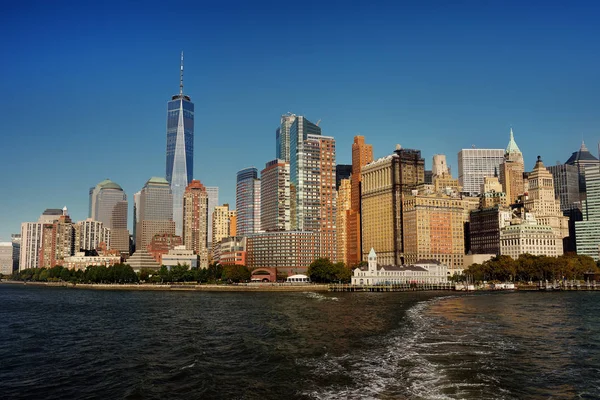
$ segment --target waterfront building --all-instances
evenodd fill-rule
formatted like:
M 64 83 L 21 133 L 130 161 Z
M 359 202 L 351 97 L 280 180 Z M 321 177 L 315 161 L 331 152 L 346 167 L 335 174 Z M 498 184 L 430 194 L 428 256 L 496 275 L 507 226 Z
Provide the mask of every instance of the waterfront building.
M 352 174 L 352 165 L 341 164 L 337 164 L 336 167 L 336 190 L 338 190 L 342 180 L 347 178 L 349 181 Z
M 587 255 L 591 257 L 596 261 L 600 261 L 600 167 L 596 166 L 585 168 L 584 174 L 586 182 L 587 197 L 582 204 L 582 208 L 583 220 L 575 222 L 576 241 L 577 255 Z
M 351 184 L 350 179 L 342 179 L 337 191 L 337 210 L 336 221 L 337 259 L 342 262 L 347 266 L 350 265 L 347 254 L 347 227 L 348 229 L 347 219 L 348 213 L 351 209 Z
M 240 170 L 237 174 L 236 195 L 237 225 L 236 230 L 238 235 L 243 236 L 260 231 L 260 224 L 261 218 L 260 214 L 261 196 L 261 182 L 258 178 L 258 171 L 254 166 Z
M 183 51 L 181 57 L 179 94 L 173 96 L 167 107 L 166 157 L 166 180 L 170 186 L 172 195 L 171 206 L 171 220 L 175 222 L 175 234 L 181 235 L 183 230 L 183 198 L 186 187 L 192 181 L 193 171 L 194 137 L 194 104 L 189 96 L 184 94 L 183 87 Z
M 211 249 L 212 239 L 212 217 L 215 207 L 219 205 L 219 187 L 206 187 L 206 191 L 208 196 L 208 236 L 207 234 L 208 240 L 208 249 Z
M 84 221 L 80 221 L 75 224 L 75 251 L 78 252 L 85 250 L 94 250 L 99 248 L 102 242 L 107 248 L 111 248 L 110 244 L 111 238 L 111 232 L 109 228 L 105 226 L 103 222 L 94 220 L 89 218 Z
M 560 202 L 560 209 L 564 212 L 581 207 L 579 189 L 579 172 L 577 166 L 566 164 L 559 164 L 547 167 L 548 171 L 552 174 L 554 184 L 555 196 Z
M 208 262 L 208 194 L 205 188 L 199 180 L 192 180 L 186 189 L 184 194 L 183 215 L 183 243 L 187 250 L 192 250 L 198 257 L 201 268 L 208 268 Z
M 123 256 L 129 256 L 129 233 L 127 225 L 127 210 L 128 206 L 127 197 L 121 186 L 109 179 L 106 179 L 97 184 L 90 192 L 90 214 L 89 216 L 92 220 L 102 222 L 106 228 L 110 229 L 111 233 L 111 248 L 120 251 Z
M 402 213 L 403 207 L 402 196 L 411 194 L 412 190 L 424 183 L 424 161 L 419 150 L 403 149 L 398 145 L 394 154 L 381 158 L 370 163 L 361 169 L 361 208 L 362 230 L 362 247 L 363 259 L 367 259 L 368 251 L 372 248 L 377 248 L 380 261 L 386 265 L 402 265 L 403 249 Z
M 265 167 L 261 172 L 261 190 L 260 201 L 261 230 L 265 231 L 290 230 L 290 191 L 289 168 L 289 163 L 279 159 L 275 159 L 266 163 Z
M 298 273 L 304 273 L 312 262 L 319 257 L 319 233 L 306 231 L 279 231 L 275 232 L 265 232 L 248 235 L 246 244 L 247 258 L 247 266 L 251 268 L 265 267 L 268 268 L 275 268 L 282 274 L 292 275 Z
M 512 218 L 512 214 L 508 207 L 497 204 L 490 207 L 484 207 L 470 212 L 469 231 L 469 251 L 473 254 L 489 254 L 500 255 L 500 233 L 503 228 L 509 225 Z M 467 263 L 464 265 L 468 267 Z
M 230 222 L 231 216 L 228 203 L 223 205 L 215 207 L 212 218 L 213 233 L 212 240 L 212 245 L 211 250 L 213 259 L 217 259 L 216 255 L 216 250 L 220 242 L 225 238 L 231 236 L 236 236 L 231 233 L 230 229 L 232 224 Z
M 136 251 L 141 248 L 146 249 L 155 235 L 165 234 L 170 235 L 175 235 L 175 223 L 173 220 L 173 197 L 170 186 L 168 181 L 163 178 L 157 177 L 152 177 L 147 181 L 140 194 L 139 222 L 137 228 Z
M 287 114 L 281 116 L 280 122 L 280 126 L 276 129 L 276 159 L 280 159 L 289 162 L 290 160 L 290 129 L 296 118 L 296 115 L 288 112 Z
M 160 264 L 162 264 L 162 256 L 166 254 L 171 250 L 178 246 L 183 245 L 182 237 L 172 234 L 156 234 L 152 239 L 148 245 L 147 248 L 148 253 Z
M 414 193 L 410 195 L 404 195 L 402 209 L 403 231 L 404 263 L 413 264 L 422 259 L 430 259 L 437 260 L 448 266 L 449 270 L 452 274 L 461 273 L 463 268 L 463 259 L 465 252 L 464 229 L 466 203 L 461 198 L 438 195 L 421 195 Z
M 562 247 L 562 240 L 556 234 L 551 226 L 543 225 L 538 224 L 533 214 L 523 212 L 521 217 L 513 218 L 510 224 L 501 229 L 500 236 L 500 254 L 509 256 L 515 260 L 523 254 L 540 255 L 557 257 L 563 254 Z
M 400 266 L 390 265 L 379 265 L 377 259 L 377 255 L 372 248 L 367 257 L 368 266 L 358 267 L 353 270 L 353 275 L 351 279 L 351 284 L 356 285 L 385 285 L 396 284 L 427 283 L 436 284 L 448 282 L 448 267 L 439 261 L 435 260 L 420 260 L 411 265 L 404 265 Z
M 41 247 L 39 251 L 39 267 L 46 268 L 51 268 L 57 265 L 62 265 L 64 258 L 74 254 L 75 236 L 75 232 L 74 225 L 68 214 L 68 210 L 64 206 L 62 215 L 53 223 L 44 223 L 42 226 L 42 236 Z
M 568 217 L 564 216 L 560 208 L 560 201 L 555 198 L 555 194 L 553 176 L 545 167 L 539 155 L 532 171 L 528 177 L 529 186 L 528 193 L 524 201 L 524 205 L 527 211 L 533 213 L 538 224 L 549 226 L 552 228 L 560 242 L 560 246 L 557 250 L 558 255 L 563 253 L 563 239 L 569 236 Z
M 504 161 L 504 149 L 480 149 L 472 148 L 470 149 L 461 149 L 458 153 L 458 180 L 463 192 L 470 196 L 477 196 L 481 194 L 481 186 L 484 182 L 484 178 L 495 176 L 501 165 Z
M 512 204 L 517 200 L 520 195 L 526 192 L 524 181 L 524 162 L 522 154 L 514 139 L 512 128 L 510 130 L 510 139 L 504 155 L 504 160 L 500 167 L 500 181 L 503 186 L 503 190 L 506 195 L 508 202 Z
M 107 267 L 113 265 L 121 263 L 121 256 L 116 254 L 110 255 L 104 255 L 86 256 L 86 252 L 77 252 L 72 256 L 65 257 L 62 266 L 65 268 L 73 270 L 85 270 L 89 266 L 103 266 Z
M 19 262 L 19 270 L 34 268 L 38 268 L 39 264 L 39 251 L 41 247 L 42 231 L 43 223 L 37 222 L 25 222 L 21 224 L 21 244 Z
M 190 249 L 186 249 L 186 246 L 175 246 L 175 247 L 162 256 L 162 264 L 168 267 L 169 269 L 178 265 L 187 265 L 190 269 L 194 269 L 198 268 L 198 255 L 194 251 Z M 205 266 L 201 266 L 201 268 L 208 268 L 207 262 Z
M 362 168 L 373 161 L 373 150 L 372 145 L 365 143 L 364 136 L 358 135 L 354 137 L 352 146 L 352 168 L 351 183 L 350 206 L 346 213 L 346 237 L 345 262 L 347 266 L 356 265 L 361 261 L 362 257 L 361 195 Z M 341 226 L 338 225 L 338 231 Z
M 218 249 L 218 258 L 216 261 L 223 265 L 246 265 L 247 256 L 246 245 L 247 241 L 246 237 L 238 236 L 229 236 L 231 237 L 224 238 L 219 242 Z
M 18 270 L 19 262 L 20 244 L 13 241 L 9 242 L 0 242 L 0 275 L 11 275 L 14 271 Z
M 586 186 L 585 172 L 587 168 L 592 167 L 600 168 L 600 161 L 593 155 L 589 151 L 585 145 L 585 144 L 582 140 L 581 148 L 577 151 L 572 153 L 571 157 L 565 162 L 565 164 L 577 167 L 579 184 L 580 200 L 581 201 L 585 200 L 587 191 Z
M 127 261 L 127 262 L 135 272 L 139 272 L 144 269 L 147 270 L 158 271 L 162 266 L 156 261 L 152 255 L 147 252 L 145 248 L 139 246 L 136 250 Z

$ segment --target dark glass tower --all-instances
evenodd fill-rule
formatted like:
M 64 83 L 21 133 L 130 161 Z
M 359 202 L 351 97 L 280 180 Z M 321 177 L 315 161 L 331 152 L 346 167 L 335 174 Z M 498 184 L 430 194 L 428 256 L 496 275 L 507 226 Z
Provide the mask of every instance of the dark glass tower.
M 175 222 L 177 235 L 182 235 L 183 217 L 183 195 L 188 184 L 192 181 L 193 171 L 194 118 L 194 105 L 188 95 L 184 95 L 183 90 L 183 51 L 181 55 L 180 78 L 180 91 L 178 95 L 173 96 L 171 101 L 168 102 L 167 125 L 166 162 L 166 179 L 169 183 L 173 194 L 173 219 Z

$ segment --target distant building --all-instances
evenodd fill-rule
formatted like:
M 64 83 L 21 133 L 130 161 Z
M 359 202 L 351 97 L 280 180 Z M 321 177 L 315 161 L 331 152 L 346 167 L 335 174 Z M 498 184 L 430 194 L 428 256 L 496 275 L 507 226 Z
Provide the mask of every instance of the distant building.
M 162 265 L 166 265 L 169 269 L 178 265 L 187 265 L 190 269 L 194 269 L 198 268 L 198 257 L 193 250 L 187 249 L 183 246 L 176 246 L 176 247 L 168 251 L 168 253 L 162 256 Z M 208 265 L 205 266 L 200 268 L 207 268 Z
M 211 249 L 212 237 L 212 217 L 215 207 L 219 205 L 219 187 L 206 187 L 206 191 L 208 196 L 208 248 Z
M 276 131 L 276 153 L 275 158 L 290 162 L 290 129 L 296 118 L 296 114 L 288 113 L 281 116 L 280 125 Z
M 18 270 L 19 257 L 20 249 L 20 244 L 13 242 L 0 242 L 0 275 L 11 275 L 14 271 Z
M 157 234 L 152 239 L 147 247 L 148 253 L 160 264 L 162 264 L 162 257 L 170 251 L 177 247 L 182 245 L 183 241 L 181 237 L 176 235 L 170 234 Z
M 578 169 L 575 165 L 561 164 L 547 167 L 553 177 L 554 182 L 555 196 L 560 202 L 560 209 L 564 212 L 572 209 L 581 207 L 579 189 L 579 182 Z
M 347 238 L 347 219 L 348 213 L 351 209 L 351 184 L 349 179 L 342 179 L 337 192 L 337 211 L 336 222 L 337 260 L 342 262 L 348 266 L 350 263 L 347 254 L 348 241 Z
M 470 149 L 462 149 L 458 154 L 458 177 L 459 183 L 462 187 L 463 192 L 471 196 L 477 196 L 481 194 L 481 186 L 484 182 L 484 177 L 492 177 L 499 172 L 500 166 L 504 161 L 504 149 L 480 149 L 472 148 Z
M 139 247 L 133 255 L 127 260 L 127 264 L 130 265 L 135 272 L 139 272 L 142 270 L 149 270 L 156 271 L 160 269 L 161 265 L 143 248 Z
M 231 236 L 220 241 L 218 249 L 218 256 L 219 254 L 218 262 L 223 265 L 246 265 L 247 259 L 247 253 L 246 248 L 247 238 L 240 236 Z
M 252 234 L 247 237 L 246 247 L 247 253 L 247 266 L 251 268 L 265 267 L 270 268 L 275 268 L 283 274 L 291 275 L 306 272 L 308 267 L 318 256 L 318 245 L 319 237 L 318 232 L 300 231 L 280 231 L 276 232 L 268 232 Z
M 63 215 L 58 218 L 53 224 L 47 223 L 42 225 L 42 236 L 41 247 L 39 250 L 39 267 L 47 268 L 51 268 L 57 265 L 63 265 L 64 259 L 74 254 L 75 236 L 75 232 L 74 225 L 68 214 L 68 210 L 65 206 L 63 209 Z
M 208 268 L 208 196 L 206 189 L 199 180 L 192 180 L 185 190 L 183 201 L 183 243 L 187 250 L 192 250 L 198 257 L 201 268 Z
M 236 230 L 238 235 L 243 236 L 260 231 L 261 215 L 260 217 L 261 193 L 261 183 L 258 177 L 258 171 L 254 166 L 240 170 L 237 174 L 236 195 L 237 225 Z
M 80 221 L 75 224 L 75 252 L 79 252 L 83 250 L 94 250 L 99 248 L 101 243 L 104 243 L 107 248 L 110 248 L 110 236 L 111 232 L 109 228 L 105 227 L 103 223 L 99 221 L 95 221 L 89 218 L 84 221 Z
M 225 238 L 231 236 L 235 236 L 231 231 L 231 212 L 227 203 L 222 206 L 216 206 L 213 214 L 212 221 L 213 231 L 211 252 L 213 260 L 217 260 L 216 251 L 218 247 L 220 242 Z
M 179 93 L 173 96 L 167 105 L 166 160 L 166 180 L 169 186 L 172 198 L 170 203 L 171 209 L 171 219 L 175 225 L 175 234 L 181 236 L 183 229 L 183 198 L 185 189 L 193 179 L 194 143 L 194 105 L 189 96 L 184 94 L 183 87 L 183 51 L 181 54 L 180 77 Z
M 581 148 L 577 151 L 572 153 L 571 157 L 564 164 L 575 166 L 578 170 L 580 201 L 585 200 L 586 196 L 586 185 L 585 172 L 587 168 L 592 167 L 600 167 L 600 161 L 593 155 L 589 151 L 585 145 L 585 144 L 582 140 Z
M 509 225 L 512 218 L 512 212 L 506 207 L 498 204 L 492 207 L 487 207 L 471 211 L 470 215 L 469 232 L 470 244 L 469 248 L 472 254 L 489 254 L 500 255 L 500 233 L 503 228 Z M 466 267 L 470 266 L 465 263 Z
M 163 178 L 157 177 L 152 177 L 146 183 L 140 194 L 140 200 L 139 221 L 137 229 L 136 247 L 136 251 L 140 249 L 146 249 L 155 235 L 175 235 L 175 223 L 173 220 L 173 197 L 170 187 L 169 182 Z
M 260 206 L 261 226 L 261 230 L 265 231 L 290 230 L 290 191 L 289 168 L 289 163 L 280 159 L 276 159 L 266 163 L 265 167 L 261 172 L 261 201 Z
M 500 181 L 503 186 L 503 190 L 510 204 L 514 203 L 521 194 L 525 193 L 524 175 L 524 162 L 522 154 L 514 139 L 512 128 L 510 129 L 510 139 L 504 155 L 504 160 L 500 167 Z
M 420 260 L 413 265 L 391 266 L 378 265 L 377 256 L 373 248 L 367 258 L 368 262 L 368 266 L 354 269 L 351 281 L 352 285 L 382 285 L 399 284 L 422 283 L 430 283 L 435 284 L 448 282 L 448 270 L 447 266 L 440 262 L 435 260 Z
M 352 165 L 341 164 L 337 164 L 335 169 L 336 173 L 336 190 L 339 190 L 339 187 L 343 179 L 347 179 L 349 180 L 352 173 Z
M 500 254 L 509 256 L 516 260 L 523 254 L 541 255 L 557 257 L 563 254 L 562 247 L 562 239 L 558 237 L 550 226 L 538 224 L 533 215 L 528 215 L 520 220 L 513 220 L 511 224 L 501 229 L 500 238 Z
M 575 223 L 577 255 L 587 255 L 591 257 L 596 261 L 600 261 L 600 167 L 592 166 L 585 169 L 584 173 L 586 182 L 587 198 L 582 204 L 583 216 L 583 220 Z
M 103 223 L 104 227 L 110 229 L 111 235 L 111 248 L 120 251 L 122 255 L 129 256 L 129 232 L 127 226 L 127 210 L 128 208 L 127 197 L 121 186 L 107 178 L 95 186 L 90 192 L 90 213 L 89 218 Z
M 76 252 L 74 256 L 65 257 L 62 267 L 73 270 L 85 270 L 89 266 L 105 266 L 107 267 L 121 262 L 121 255 L 108 255 L 86 256 L 84 252 Z
M 402 215 L 403 207 L 402 196 L 411 194 L 411 191 L 424 182 L 424 161 L 419 150 L 403 149 L 398 145 L 394 154 L 376 160 L 368 164 L 361 169 L 362 180 L 361 185 L 362 254 L 362 258 L 366 260 L 369 249 L 374 248 L 379 249 L 379 257 L 384 265 L 402 265 L 404 248 Z
M 362 259 L 362 221 L 361 217 L 362 175 L 362 168 L 373 161 L 373 150 L 372 145 L 366 144 L 364 136 L 356 135 L 352 145 L 352 166 L 350 202 L 349 206 L 346 212 L 346 247 L 344 257 L 346 265 L 350 266 L 358 264 Z M 338 214 L 341 212 L 338 204 Z M 342 229 L 337 225 L 338 230 Z

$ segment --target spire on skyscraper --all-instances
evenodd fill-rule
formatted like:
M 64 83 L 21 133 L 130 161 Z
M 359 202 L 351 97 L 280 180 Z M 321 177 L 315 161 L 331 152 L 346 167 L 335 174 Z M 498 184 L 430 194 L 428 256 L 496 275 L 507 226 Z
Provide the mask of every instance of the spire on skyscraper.
M 183 81 L 184 63 L 184 54 L 182 50 L 181 54 L 180 71 L 180 95 L 183 95 Z
M 510 128 L 510 136 L 509 143 L 506 149 L 506 154 L 517 153 L 521 153 L 521 152 L 514 139 L 514 136 L 512 128 Z

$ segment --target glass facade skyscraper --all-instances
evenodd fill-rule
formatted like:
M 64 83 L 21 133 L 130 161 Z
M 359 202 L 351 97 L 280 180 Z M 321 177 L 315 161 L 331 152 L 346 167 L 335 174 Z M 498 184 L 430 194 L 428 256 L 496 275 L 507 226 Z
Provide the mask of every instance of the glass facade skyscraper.
M 177 236 L 182 234 L 183 214 L 183 195 L 188 184 L 192 181 L 193 171 L 194 120 L 194 105 L 188 95 L 184 95 L 183 90 L 183 52 L 181 56 L 180 79 L 180 91 L 178 95 L 173 96 L 171 101 L 168 102 L 167 121 L 166 164 L 166 179 L 170 185 L 173 196 L 173 219 L 175 223 Z
M 236 195 L 236 207 L 237 211 L 236 232 L 237 236 L 245 236 L 252 233 L 259 232 L 261 220 L 260 214 L 261 194 L 261 182 L 258 178 L 258 170 L 254 167 L 250 167 L 239 171 L 237 174 Z

